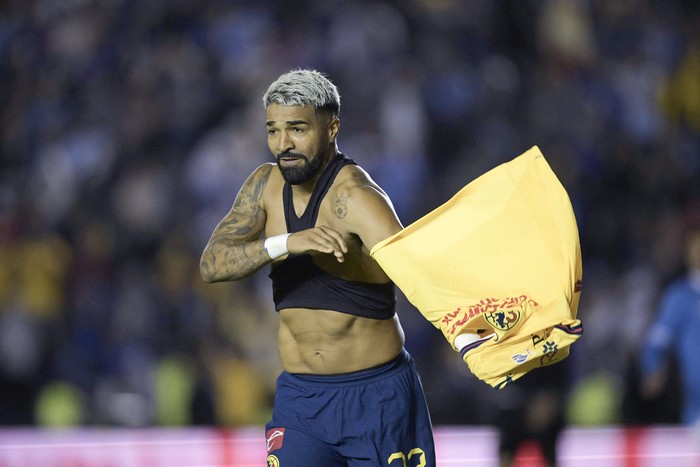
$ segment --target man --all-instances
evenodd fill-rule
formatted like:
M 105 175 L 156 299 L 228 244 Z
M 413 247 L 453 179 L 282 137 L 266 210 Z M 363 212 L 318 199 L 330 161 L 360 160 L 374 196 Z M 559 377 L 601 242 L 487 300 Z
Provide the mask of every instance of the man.
M 675 358 L 682 387 L 683 398 L 682 407 L 682 423 L 700 426 L 700 359 L 697 355 L 700 351 L 700 228 L 690 229 L 687 237 L 685 255 L 688 269 L 686 274 L 669 285 L 663 292 L 659 314 L 651 327 L 641 355 L 642 395 L 650 399 L 660 394 L 666 382 L 668 371 L 666 360 L 670 353 Z
M 404 335 L 394 310 L 396 298 L 394 284 L 368 253 L 375 244 L 403 229 L 388 197 L 363 169 L 338 151 L 340 97 L 335 86 L 322 74 L 312 70 L 297 70 L 284 74 L 271 84 L 264 96 L 268 145 L 278 163 L 265 163 L 255 170 L 240 189 L 232 208 L 215 229 L 201 259 L 201 275 L 208 282 L 244 279 L 270 263 L 274 302 L 280 317 L 278 344 L 284 372 L 279 376 L 272 419 L 266 427 L 268 466 L 435 466 L 435 458 L 431 424 L 416 366 L 403 347 Z
M 524 454 L 522 450 L 530 441 L 539 449 L 540 465 L 551 467 L 557 466 L 557 444 L 561 433 L 565 426 L 565 406 L 567 391 L 566 365 L 555 364 L 540 368 L 526 375 L 515 384 L 508 385 L 493 396 L 497 411 L 494 423 L 499 433 L 499 458 L 501 467 L 516 465 L 518 456 Z

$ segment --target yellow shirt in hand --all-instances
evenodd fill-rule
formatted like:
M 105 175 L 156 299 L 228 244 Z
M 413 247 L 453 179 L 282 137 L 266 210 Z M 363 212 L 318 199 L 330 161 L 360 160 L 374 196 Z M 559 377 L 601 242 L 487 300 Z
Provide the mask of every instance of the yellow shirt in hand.
M 535 368 L 559 362 L 569 354 L 569 346 L 582 335 L 582 326 L 576 315 L 580 296 L 582 273 L 580 246 L 576 221 L 568 195 L 537 146 L 512 160 L 495 168 L 468 184 L 446 203 L 374 247 L 371 254 L 421 314 L 440 330 L 455 350 L 460 352 L 473 374 L 494 387 L 500 388 Z

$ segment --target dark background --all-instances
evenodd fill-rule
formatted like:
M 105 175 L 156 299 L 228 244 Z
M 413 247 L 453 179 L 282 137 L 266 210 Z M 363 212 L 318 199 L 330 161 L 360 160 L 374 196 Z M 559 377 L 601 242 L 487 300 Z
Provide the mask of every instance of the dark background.
M 262 93 L 279 74 L 300 66 L 323 70 L 338 86 L 342 97 L 340 149 L 363 165 L 391 196 L 405 225 L 436 207 L 478 175 L 538 144 L 571 196 L 579 224 L 584 263 L 584 287 L 579 312 L 586 331 L 552 383 L 566 394 L 568 424 L 677 422 L 677 404 L 656 401 L 653 407 L 638 397 L 635 361 L 662 286 L 682 272 L 682 234 L 700 219 L 700 27 L 698 2 L 675 0 L 408 0 L 404 1 L 46 0 L 3 0 L 0 9 L 0 425 L 104 425 L 127 426 L 211 424 L 226 426 L 265 423 L 278 370 L 276 319 L 265 272 L 245 282 L 207 286 L 199 279 L 198 258 L 215 224 L 227 212 L 243 180 L 256 166 L 271 159 L 265 140 Z M 438 332 L 403 300 L 399 313 L 407 334 L 407 347 L 419 363 L 435 424 L 491 424 L 499 396 L 472 375 Z

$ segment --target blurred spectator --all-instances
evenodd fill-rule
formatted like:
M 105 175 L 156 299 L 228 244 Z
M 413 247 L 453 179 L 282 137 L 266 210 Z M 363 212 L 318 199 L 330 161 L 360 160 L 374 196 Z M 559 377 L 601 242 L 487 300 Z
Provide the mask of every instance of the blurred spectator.
M 682 386 L 682 423 L 700 425 L 700 361 L 697 357 L 700 346 L 700 228 L 694 228 L 688 234 L 686 242 L 686 253 L 687 271 L 683 277 L 674 281 L 666 287 L 662 296 L 658 314 L 651 327 L 641 355 L 642 395 L 648 398 L 657 397 L 663 389 L 671 369 L 668 359 L 673 358 L 677 362 L 680 382 Z
M 681 63 L 661 91 L 661 105 L 673 121 L 687 126 L 695 131 L 700 131 L 700 31 L 700 21 L 696 20 L 690 21 L 688 26 L 691 30 L 692 38 L 686 52 L 681 59 Z
M 494 397 L 496 410 L 493 421 L 498 429 L 500 438 L 499 451 L 500 465 L 504 467 L 519 465 L 517 460 L 522 451 L 528 447 L 528 443 L 534 443 L 534 450 L 530 450 L 540 459 L 543 466 L 553 467 L 557 466 L 557 443 L 561 432 L 565 426 L 565 410 L 568 392 L 566 366 L 561 364 L 557 364 L 538 369 L 527 375 L 515 383 L 504 388 Z

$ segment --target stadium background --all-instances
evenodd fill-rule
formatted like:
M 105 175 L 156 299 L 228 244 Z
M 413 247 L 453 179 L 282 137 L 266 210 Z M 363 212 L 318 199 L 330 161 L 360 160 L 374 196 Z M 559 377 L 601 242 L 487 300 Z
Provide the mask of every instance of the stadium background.
M 227 212 L 239 186 L 254 167 L 271 158 L 265 142 L 261 96 L 269 82 L 293 67 L 311 67 L 323 71 L 339 86 L 342 98 L 340 149 L 361 163 L 389 193 L 405 225 L 428 212 L 480 174 L 538 144 L 570 194 L 579 224 L 584 262 L 584 287 L 579 313 L 586 331 L 565 363 L 570 426 L 594 426 L 678 423 L 676 388 L 671 383 L 665 396 L 651 405 L 638 397 L 635 360 L 662 287 L 682 271 L 682 231 L 700 220 L 700 10 L 693 0 L 409 0 L 401 1 L 145 0 L 6 0 L 0 5 L 0 425 L 8 427 L 238 427 L 264 424 L 269 414 L 278 364 L 275 338 L 276 320 L 264 271 L 242 283 L 204 285 L 198 274 L 198 257 L 216 222 Z M 490 426 L 499 396 L 472 376 L 435 330 L 402 298 L 399 314 L 407 334 L 407 347 L 420 366 L 435 425 Z

